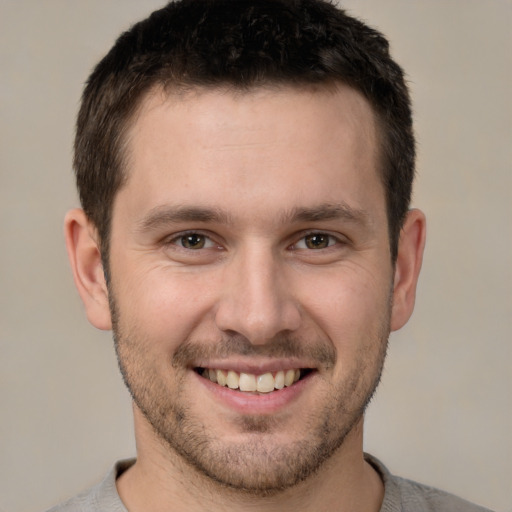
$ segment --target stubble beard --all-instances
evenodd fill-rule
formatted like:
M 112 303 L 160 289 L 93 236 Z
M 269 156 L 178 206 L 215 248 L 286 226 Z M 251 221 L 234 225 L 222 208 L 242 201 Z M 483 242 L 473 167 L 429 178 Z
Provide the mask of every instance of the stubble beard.
M 275 418 L 267 416 L 245 416 L 238 420 L 238 429 L 245 434 L 243 442 L 227 442 L 214 436 L 208 425 L 193 415 L 187 405 L 186 389 L 183 383 L 185 371 L 179 364 L 184 352 L 171 360 L 177 376 L 171 391 L 163 377 L 159 374 L 144 347 L 151 345 L 146 340 L 126 335 L 120 325 L 119 313 L 113 294 L 109 293 L 115 346 L 119 367 L 125 383 L 136 405 L 152 428 L 158 440 L 169 449 L 170 460 L 174 460 L 176 455 L 191 468 L 214 484 L 250 495 L 266 497 L 280 493 L 298 484 L 317 472 L 328 459 L 334 455 L 360 420 L 380 381 L 388 343 L 390 309 L 381 324 L 373 342 L 365 344 L 378 354 L 361 351 L 359 367 L 341 383 L 333 384 L 325 394 L 322 407 L 297 418 L 307 435 L 300 440 L 278 444 L 272 442 L 272 437 L 283 432 Z M 184 344 L 185 352 L 209 353 L 212 343 L 199 344 Z M 298 346 L 298 341 L 285 339 L 275 351 L 285 351 L 290 356 L 298 355 L 289 351 Z M 324 341 L 316 342 L 317 352 L 328 358 L 329 349 Z M 242 343 L 239 338 L 232 343 L 239 348 Z M 224 341 L 223 350 L 228 351 L 229 341 Z M 246 341 L 246 351 L 252 350 Z

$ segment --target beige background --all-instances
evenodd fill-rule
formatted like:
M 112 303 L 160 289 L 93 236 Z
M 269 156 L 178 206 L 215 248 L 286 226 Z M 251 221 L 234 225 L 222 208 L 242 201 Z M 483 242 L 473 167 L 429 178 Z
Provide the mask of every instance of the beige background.
M 512 3 L 508 0 L 348 0 L 344 5 L 385 32 L 390 38 L 395 55 L 408 72 L 414 97 L 419 144 L 419 173 L 414 204 L 427 212 L 429 238 L 415 315 L 408 326 L 393 337 L 384 380 L 367 417 L 366 449 L 383 459 L 393 472 L 441 487 L 502 512 L 512 510 L 512 352 L 512 179 L 512 101 Z M 9 512 L 37 512 L 95 482 L 116 459 L 134 454 L 130 402 L 119 378 L 109 334 L 98 332 L 88 325 L 73 286 L 63 244 L 62 217 L 76 202 L 70 162 L 73 126 L 82 85 L 91 68 L 113 42 L 120 31 L 164 2 L 157 0 L 0 0 L 0 179 L 0 509 Z

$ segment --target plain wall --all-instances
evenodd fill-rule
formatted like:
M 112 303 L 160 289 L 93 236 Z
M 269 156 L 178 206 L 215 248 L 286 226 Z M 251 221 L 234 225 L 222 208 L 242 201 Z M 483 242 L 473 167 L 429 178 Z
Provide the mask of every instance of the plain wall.
M 413 95 L 419 151 L 418 176 L 413 204 L 427 212 L 428 242 L 415 313 L 408 326 L 393 336 L 383 381 L 367 415 L 366 449 L 384 461 L 392 472 L 445 489 L 501 512 L 512 510 L 512 291 L 512 101 L 512 3 L 507 0 L 347 0 L 343 5 L 388 35 L 395 57 L 407 71 Z M 110 334 L 96 331 L 87 322 L 74 287 L 64 247 L 62 223 L 66 210 L 77 205 L 71 169 L 73 126 L 83 82 L 96 61 L 106 52 L 120 32 L 164 2 L 158 0 L 0 0 L 0 408 L 0 510 L 7 512 L 37 512 L 99 480 L 116 459 L 134 455 L 130 401 L 118 374 Z

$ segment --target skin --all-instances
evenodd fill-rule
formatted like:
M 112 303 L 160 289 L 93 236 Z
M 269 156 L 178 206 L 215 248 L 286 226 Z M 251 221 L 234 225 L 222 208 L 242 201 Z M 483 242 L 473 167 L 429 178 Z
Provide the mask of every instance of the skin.
M 67 214 L 66 237 L 75 278 L 91 323 L 101 329 L 113 328 L 121 370 L 133 397 L 138 460 L 118 481 L 119 494 L 130 511 L 155 510 L 225 510 L 235 505 L 258 510 L 379 510 L 384 490 L 378 475 L 362 458 L 363 410 L 377 385 L 384 360 L 389 332 L 404 325 L 412 313 L 425 236 L 425 219 L 421 212 L 412 209 L 404 223 L 396 264 L 391 263 L 384 191 L 378 173 L 377 133 L 373 112 L 364 98 L 348 87 L 333 90 L 261 89 L 236 94 L 220 90 L 198 90 L 179 96 L 156 90 L 146 97 L 128 135 L 128 180 L 115 199 L 113 210 L 109 290 L 104 281 L 96 231 L 79 209 Z M 257 373 L 303 367 L 314 371 L 284 392 L 248 396 L 213 384 L 193 370 L 199 366 Z

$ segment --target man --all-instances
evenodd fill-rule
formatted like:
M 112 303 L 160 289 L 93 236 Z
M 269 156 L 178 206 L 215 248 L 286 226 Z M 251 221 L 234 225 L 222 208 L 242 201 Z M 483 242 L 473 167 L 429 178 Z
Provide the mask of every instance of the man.
M 66 240 L 75 280 L 91 323 L 101 329 L 112 329 L 121 372 L 133 399 L 138 460 L 120 462 L 100 485 L 54 510 L 178 511 L 247 509 L 271 511 L 483 510 L 456 497 L 392 476 L 380 462 L 363 452 L 363 415 L 380 379 L 389 333 L 404 326 L 412 312 L 425 239 L 425 218 L 419 210 L 409 210 L 415 155 L 409 97 L 400 67 L 390 58 L 384 37 L 327 2 L 310 0 L 185 0 L 166 6 L 122 35 L 91 75 L 82 100 L 75 145 L 75 171 L 83 210 L 72 210 L 66 217 Z

